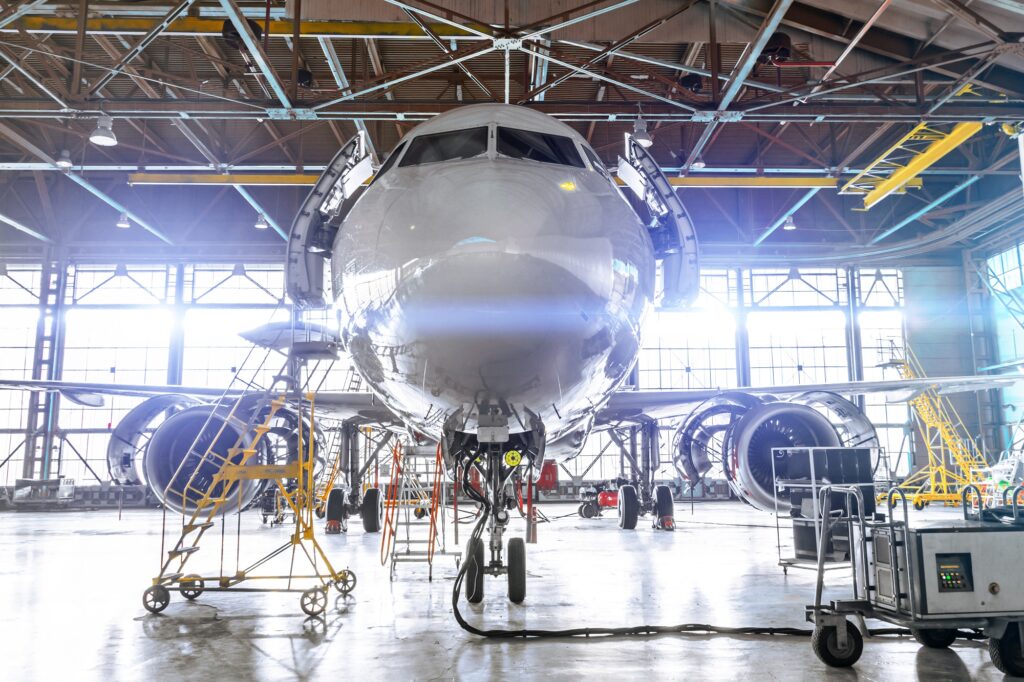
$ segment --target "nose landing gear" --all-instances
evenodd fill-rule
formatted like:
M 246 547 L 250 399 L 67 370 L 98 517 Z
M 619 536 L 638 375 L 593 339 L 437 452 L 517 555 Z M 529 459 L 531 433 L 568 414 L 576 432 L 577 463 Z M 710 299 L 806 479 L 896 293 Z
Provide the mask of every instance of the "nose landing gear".
M 470 434 L 450 435 L 446 440 L 448 453 L 461 471 L 461 486 L 467 496 L 477 502 L 481 509 L 481 515 L 467 545 L 463 586 L 466 599 L 471 603 L 480 603 L 484 597 L 484 575 L 505 576 L 507 580 L 507 596 L 512 603 L 519 604 L 526 599 L 526 551 L 524 538 L 516 537 L 505 540 L 511 518 L 509 510 L 518 508 L 516 493 L 524 475 L 541 460 L 541 450 L 534 446 L 532 433 L 514 435 L 503 443 L 479 442 Z

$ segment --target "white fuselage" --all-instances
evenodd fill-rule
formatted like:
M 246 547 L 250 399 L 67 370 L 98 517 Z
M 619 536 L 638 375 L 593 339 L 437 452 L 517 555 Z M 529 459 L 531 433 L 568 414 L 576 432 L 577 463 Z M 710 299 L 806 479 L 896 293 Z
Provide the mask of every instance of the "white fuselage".
M 646 228 L 603 169 L 598 170 L 585 140 L 567 125 L 524 107 L 488 104 L 460 108 L 420 125 L 396 148 L 397 164 L 392 158 L 344 219 L 333 248 L 332 271 L 335 300 L 340 310 L 343 339 L 360 374 L 394 412 L 420 430 L 435 436 L 446 418 L 463 407 L 466 432 L 475 430 L 474 406 L 496 401 L 509 406 L 515 415 L 538 414 L 553 439 L 582 423 L 627 376 L 639 351 L 641 321 L 654 295 L 655 259 Z M 568 139 L 581 162 L 575 165 L 516 158 L 497 153 L 500 137 L 503 150 L 515 134 L 499 128 Z M 486 146 L 472 157 L 431 161 L 420 136 L 473 129 L 478 145 L 483 138 L 486 127 Z M 526 417 L 509 420 L 512 432 L 525 430 Z

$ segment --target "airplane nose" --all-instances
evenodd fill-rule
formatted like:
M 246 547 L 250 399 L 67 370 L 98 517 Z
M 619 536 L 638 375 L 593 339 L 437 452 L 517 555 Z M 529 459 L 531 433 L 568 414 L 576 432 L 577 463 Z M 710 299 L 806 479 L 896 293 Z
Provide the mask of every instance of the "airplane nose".
M 501 400 L 542 413 L 547 425 L 575 417 L 579 407 L 625 375 L 638 347 L 638 324 L 653 285 L 641 273 L 651 272 L 649 244 L 644 243 L 641 225 L 602 176 L 571 168 L 483 161 L 399 170 L 368 191 L 339 234 L 334 251 L 345 259 L 335 265 L 335 282 L 348 323 L 346 336 L 353 361 L 370 384 L 391 403 L 404 406 L 411 417 L 422 420 L 468 403 Z
M 545 393 L 550 386 L 566 391 L 578 382 L 582 357 L 606 350 L 612 340 L 603 311 L 605 302 L 569 270 L 532 255 L 482 251 L 465 253 L 434 263 L 400 286 L 398 303 L 404 314 L 405 336 L 421 359 L 426 384 L 457 387 L 459 393 L 526 403 L 553 399 Z

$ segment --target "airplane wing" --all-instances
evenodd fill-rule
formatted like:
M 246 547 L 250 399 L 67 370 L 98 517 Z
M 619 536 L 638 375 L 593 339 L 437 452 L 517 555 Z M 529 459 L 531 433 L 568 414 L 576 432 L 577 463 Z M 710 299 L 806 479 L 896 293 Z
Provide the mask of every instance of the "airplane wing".
M 183 395 L 212 401 L 224 396 L 228 398 L 239 398 L 245 393 L 240 390 L 225 390 L 220 388 L 165 385 L 141 385 L 89 382 L 0 379 L 0 390 L 56 391 L 76 404 L 92 407 L 103 407 L 103 396 L 118 396 L 147 398 L 159 395 Z M 371 422 L 390 423 L 398 421 L 390 411 L 372 394 L 364 392 L 323 391 L 316 394 L 316 410 L 337 418 L 362 417 Z
M 926 378 L 760 387 L 746 387 L 730 389 L 642 390 L 622 390 L 615 392 L 597 413 L 595 423 L 599 425 L 631 420 L 641 417 L 660 419 L 682 416 L 687 413 L 689 407 L 724 393 L 743 393 L 759 396 L 789 396 L 812 392 L 826 392 L 849 396 L 877 393 L 886 393 L 888 402 L 905 402 L 930 389 L 942 395 L 992 389 L 1008 386 L 1024 379 L 1024 375 L 996 375 L 992 376 L 970 376 Z

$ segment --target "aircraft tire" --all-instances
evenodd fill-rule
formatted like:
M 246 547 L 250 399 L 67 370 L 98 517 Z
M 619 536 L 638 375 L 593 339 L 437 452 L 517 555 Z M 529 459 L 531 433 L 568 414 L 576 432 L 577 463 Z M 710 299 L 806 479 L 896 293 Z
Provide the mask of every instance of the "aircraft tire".
M 467 555 L 467 561 L 470 562 L 465 576 L 466 598 L 471 603 L 480 603 L 484 597 L 484 542 L 477 537 L 470 540 Z
M 508 545 L 508 599 L 517 605 L 524 601 L 526 594 L 526 560 L 525 543 L 522 538 L 510 538 Z
M 366 490 L 361 506 L 361 514 L 364 530 L 366 533 L 375 533 L 381 530 L 383 518 L 383 500 L 380 488 L 370 488 Z
M 626 530 L 632 530 L 636 528 L 639 512 L 639 502 L 636 488 L 632 485 L 625 485 L 619 488 L 618 505 L 619 527 Z

